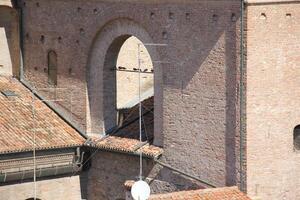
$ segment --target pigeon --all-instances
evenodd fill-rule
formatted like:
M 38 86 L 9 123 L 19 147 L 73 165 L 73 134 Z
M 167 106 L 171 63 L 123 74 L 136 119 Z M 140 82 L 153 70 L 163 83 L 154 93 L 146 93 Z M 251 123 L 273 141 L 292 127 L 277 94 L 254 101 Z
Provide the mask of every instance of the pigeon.
M 119 66 L 118 69 L 121 70 L 126 70 L 126 67 L 123 67 Z

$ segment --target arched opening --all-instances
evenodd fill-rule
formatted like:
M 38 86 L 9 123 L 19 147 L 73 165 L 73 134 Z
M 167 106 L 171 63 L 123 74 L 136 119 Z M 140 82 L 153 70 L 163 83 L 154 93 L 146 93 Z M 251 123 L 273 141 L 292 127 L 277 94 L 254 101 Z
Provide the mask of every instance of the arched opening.
M 48 83 L 51 85 L 56 86 L 57 84 L 57 55 L 55 51 L 51 50 L 48 53 L 47 59 L 48 65 Z
M 142 140 L 152 142 L 153 140 L 154 114 L 154 86 L 153 81 L 154 73 L 152 61 L 146 46 L 135 36 L 125 35 L 114 40 L 114 41 L 110 47 L 105 58 L 104 75 L 104 99 L 103 103 L 104 111 L 104 126 L 107 134 L 134 139 L 139 139 L 139 104 L 141 101 L 141 116 L 142 122 L 141 126 L 142 130 Z
M 88 86 L 88 102 L 87 123 L 88 121 L 87 133 L 90 135 L 108 134 L 123 137 L 125 132 L 135 132 L 136 127 L 126 126 L 128 129 L 123 128 L 127 124 L 133 124 L 137 118 L 133 117 L 138 115 L 136 101 L 133 101 L 133 96 L 137 97 L 134 91 L 129 88 L 135 86 L 135 90 L 138 90 L 138 86 L 132 83 L 137 79 L 130 77 L 126 77 L 125 72 L 133 76 L 137 77 L 138 72 L 136 64 L 137 60 L 136 54 L 132 56 L 134 59 L 127 55 L 123 56 L 121 51 L 128 45 L 127 41 L 134 40 L 143 44 L 155 43 L 145 29 L 129 19 L 119 19 L 110 22 L 101 29 L 94 40 L 90 53 L 88 63 L 88 72 L 87 76 Z M 152 76 L 153 81 L 151 86 L 155 97 L 152 96 L 152 108 L 148 106 L 149 112 L 147 113 L 152 113 L 152 125 L 154 130 L 147 132 L 153 132 L 153 142 L 155 145 L 162 146 L 162 126 L 163 122 L 162 117 L 163 94 L 162 83 L 162 68 L 160 63 L 155 61 L 159 61 L 160 57 L 156 46 L 142 45 L 142 50 L 141 54 L 146 53 L 152 59 L 153 67 L 141 63 L 142 72 L 147 69 L 147 73 L 141 73 L 143 83 L 146 79 L 150 80 L 150 78 L 143 78 L 147 74 L 147 76 Z M 118 62 L 119 54 L 121 59 L 125 60 L 125 65 Z M 126 111 L 125 107 L 132 108 L 133 111 L 128 118 L 130 112 Z M 147 109 L 143 106 L 143 112 L 146 112 Z M 144 87 L 142 93 L 149 88 Z M 131 95 L 127 92 L 131 90 Z M 132 36 L 137 37 L 133 40 Z M 145 97 L 140 99 L 147 100 Z M 119 81 L 123 79 L 128 81 Z M 125 118 L 130 121 L 126 122 Z M 146 62 L 143 58 L 142 62 Z M 123 102 L 121 95 L 123 95 Z
M 294 147 L 296 150 L 300 150 L 300 125 L 297 125 L 294 129 L 293 135 L 294 143 Z

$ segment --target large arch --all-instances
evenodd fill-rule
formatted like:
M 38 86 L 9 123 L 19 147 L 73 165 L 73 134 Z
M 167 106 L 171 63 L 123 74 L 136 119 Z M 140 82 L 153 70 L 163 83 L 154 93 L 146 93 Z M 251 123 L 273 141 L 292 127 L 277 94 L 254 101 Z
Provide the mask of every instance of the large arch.
M 136 37 L 145 44 L 154 43 L 151 37 L 146 30 L 134 21 L 127 19 L 117 19 L 108 23 L 99 31 L 94 40 L 90 52 L 88 64 L 88 73 L 87 71 L 89 111 L 87 116 L 88 126 L 88 133 L 93 134 L 100 134 L 109 129 L 109 127 L 113 127 L 116 119 L 112 119 L 117 115 L 113 112 L 116 112 L 115 106 L 116 104 L 116 74 L 110 70 L 116 65 L 117 57 L 121 47 L 126 40 L 131 36 L 135 36 Z M 159 63 L 154 63 L 154 102 L 155 100 L 154 109 L 154 144 L 158 145 L 162 145 L 162 127 L 163 123 L 162 112 L 163 94 L 162 73 L 162 69 Z M 145 45 L 153 61 L 157 61 L 160 60 L 159 55 L 155 46 L 149 46 Z

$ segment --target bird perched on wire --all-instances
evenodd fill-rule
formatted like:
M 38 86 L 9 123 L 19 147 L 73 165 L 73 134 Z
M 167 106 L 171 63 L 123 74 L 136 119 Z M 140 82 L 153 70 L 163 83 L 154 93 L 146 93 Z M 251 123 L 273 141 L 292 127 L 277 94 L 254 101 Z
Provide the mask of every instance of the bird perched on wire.
M 148 70 L 149 69 L 144 69 L 144 72 L 147 72 Z
M 118 69 L 121 70 L 126 70 L 126 67 L 119 66 Z
M 133 68 L 134 71 L 138 71 L 138 69 L 137 68 Z
M 154 72 L 153 68 L 152 70 L 151 68 L 151 72 Z

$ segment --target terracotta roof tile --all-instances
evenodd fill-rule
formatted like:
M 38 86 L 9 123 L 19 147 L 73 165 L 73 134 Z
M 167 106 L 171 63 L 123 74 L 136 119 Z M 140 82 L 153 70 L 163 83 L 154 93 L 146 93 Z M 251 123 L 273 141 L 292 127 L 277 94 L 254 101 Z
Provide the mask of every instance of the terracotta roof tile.
M 120 137 L 112 136 L 107 136 L 102 138 L 98 137 L 93 137 L 88 140 L 85 144 L 87 146 L 96 148 L 104 150 L 114 151 L 126 153 L 131 153 L 135 154 L 141 152 L 142 150 L 143 155 L 147 157 L 154 158 L 156 158 L 160 156 L 163 152 L 164 151 L 160 148 L 152 145 L 150 145 L 145 142 L 140 142 L 139 140 Z
M 12 78 L 0 77 L 0 92 L 9 90 L 13 91 L 18 95 L 15 97 L 8 97 L 0 93 L 0 154 L 14 152 L 32 151 L 33 147 L 34 130 L 36 134 L 36 150 L 47 149 L 80 146 L 84 143 L 85 139 L 56 114 L 56 113 L 35 97 L 33 98 L 33 94 L 17 80 Z
M 206 189 L 187 191 L 183 191 L 171 193 L 163 194 L 157 194 L 153 195 L 148 199 L 151 200 L 251 200 L 250 198 L 240 191 L 239 191 L 237 187 L 225 187 L 223 188 Z

